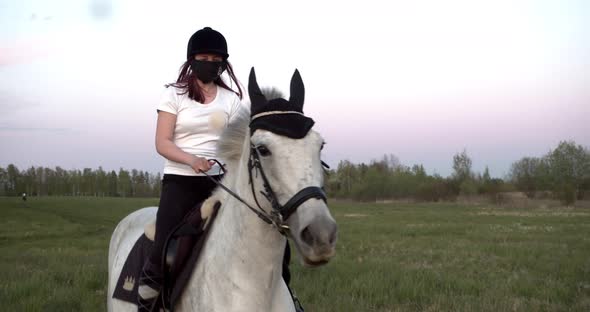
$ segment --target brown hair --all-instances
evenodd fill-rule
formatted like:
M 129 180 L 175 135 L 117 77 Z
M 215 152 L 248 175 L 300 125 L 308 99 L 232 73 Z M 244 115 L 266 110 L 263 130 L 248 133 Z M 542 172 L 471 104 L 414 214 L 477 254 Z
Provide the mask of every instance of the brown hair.
M 172 86 L 181 90 L 179 94 L 182 95 L 188 93 L 189 98 L 201 103 L 204 103 L 204 96 L 200 86 L 197 83 L 196 73 L 192 70 L 191 65 L 192 60 L 188 59 L 180 68 L 180 72 L 176 82 L 167 84 L 166 87 Z M 237 86 L 238 92 L 229 87 L 219 76 L 214 82 L 215 84 L 236 94 L 241 100 L 243 97 L 243 93 L 232 67 L 228 60 L 223 60 L 223 65 L 227 72 L 230 78 L 231 84 Z

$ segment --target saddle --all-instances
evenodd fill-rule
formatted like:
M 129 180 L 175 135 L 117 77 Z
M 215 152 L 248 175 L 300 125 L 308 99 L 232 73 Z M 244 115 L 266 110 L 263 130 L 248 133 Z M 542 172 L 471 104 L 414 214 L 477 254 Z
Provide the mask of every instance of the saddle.
M 165 259 L 165 271 L 167 280 L 175 280 L 182 270 L 197 240 L 207 229 L 212 219 L 211 216 L 216 213 L 222 203 L 214 198 L 209 198 L 189 212 L 182 223 L 173 230 L 167 239 L 164 247 Z M 155 221 L 144 227 L 144 233 L 150 240 L 154 241 L 155 235 Z M 148 237 L 148 230 L 150 234 Z
M 180 297 L 189 279 L 196 264 L 210 227 L 222 202 L 211 196 L 200 205 L 196 205 L 180 224 L 172 231 L 166 241 L 164 249 L 164 285 L 163 290 L 164 305 L 168 307 L 173 306 Z M 112 297 L 135 304 L 137 303 L 137 294 L 139 277 L 144 264 L 153 247 L 155 234 L 155 221 L 145 225 L 144 234 L 139 237 L 127 258 L 120 275 Z

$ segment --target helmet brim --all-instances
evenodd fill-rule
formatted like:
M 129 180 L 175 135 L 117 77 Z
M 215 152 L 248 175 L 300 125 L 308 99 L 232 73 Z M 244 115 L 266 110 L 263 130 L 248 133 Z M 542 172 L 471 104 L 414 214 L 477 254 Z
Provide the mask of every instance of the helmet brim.
M 209 53 L 216 54 L 221 56 L 225 59 L 229 58 L 229 54 L 222 50 L 212 49 L 202 49 L 197 51 L 196 50 L 193 54 L 192 52 L 193 57 L 198 54 Z

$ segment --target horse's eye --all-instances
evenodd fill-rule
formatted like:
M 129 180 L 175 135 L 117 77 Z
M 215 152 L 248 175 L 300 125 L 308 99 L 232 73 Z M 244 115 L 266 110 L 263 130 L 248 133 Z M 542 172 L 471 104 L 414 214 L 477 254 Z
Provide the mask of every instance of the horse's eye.
M 270 156 L 271 154 L 270 150 L 265 146 L 264 145 L 260 145 L 256 147 L 256 148 L 261 156 L 266 157 L 266 156 Z

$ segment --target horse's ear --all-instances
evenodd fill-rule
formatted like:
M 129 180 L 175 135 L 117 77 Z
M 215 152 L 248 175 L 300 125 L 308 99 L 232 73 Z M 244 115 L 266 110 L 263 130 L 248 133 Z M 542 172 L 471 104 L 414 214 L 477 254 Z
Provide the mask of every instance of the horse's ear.
M 249 76 L 248 90 L 252 108 L 251 109 L 253 114 L 258 110 L 255 109 L 263 106 L 267 103 L 267 99 L 261 91 L 256 80 L 256 77 L 254 67 L 252 67 Z
M 292 77 L 290 87 L 290 97 L 289 102 L 296 106 L 296 107 L 302 111 L 303 106 L 304 102 L 305 93 L 304 86 L 302 79 L 298 70 L 296 69 Z

